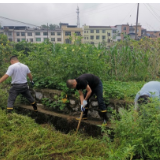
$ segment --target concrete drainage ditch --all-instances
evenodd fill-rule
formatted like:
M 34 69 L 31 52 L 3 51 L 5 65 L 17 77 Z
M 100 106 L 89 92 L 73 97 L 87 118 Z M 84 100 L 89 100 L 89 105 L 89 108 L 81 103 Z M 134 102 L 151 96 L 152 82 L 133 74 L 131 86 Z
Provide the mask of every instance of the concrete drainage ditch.
M 66 134 L 70 132 L 71 131 L 76 131 L 77 125 L 78 125 L 78 121 L 74 118 L 76 118 L 75 116 L 71 116 L 60 113 L 52 112 L 54 111 L 49 111 L 44 109 L 40 106 L 38 104 L 38 112 L 33 111 L 33 110 L 32 106 L 24 105 L 20 105 L 20 106 L 15 108 L 15 111 L 19 114 L 21 114 L 29 116 L 36 120 L 34 121 L 39 124 L 43 124 L 47 123 L 52 124 L 55 128 L 55 129 L 60 131 Z M 80 133 L 82 133 L 95 137 L 100 136 L 102 135 L 100 126 L 102 123 L 103 122 L 99 120 L 93 121 L 95 120 L 88 120 L 86 121 L 82 120 L 81 123 L 79 130 Z M 112 126 L 108 123 L 107 127 L 106 127 L 107 129 L 111 127 Z

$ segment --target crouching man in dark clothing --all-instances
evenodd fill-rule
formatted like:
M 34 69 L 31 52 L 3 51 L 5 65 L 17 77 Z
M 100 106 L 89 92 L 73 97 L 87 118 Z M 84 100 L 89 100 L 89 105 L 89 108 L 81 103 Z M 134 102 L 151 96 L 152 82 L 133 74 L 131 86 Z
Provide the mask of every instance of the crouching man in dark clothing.
M 37 105 L 30 93 L 28 88 L 27 79 L 27 75 L 29 78 L 31 83 L 33 84 L 32 77 L 31 73 L 28 67 L 28 66 L 25 65 L 19 62 L 18 58 L 16 56 L 12 56 L 10 59 L 10 62 L 11 64 L 8 69 L 6 73 L 0 80 L 0 84 L 1 83 L 7 79 L 10 75 L 12 78 L 11 86 L 12 84 L 12 86 L 9 91 L 9 95 L 7 107 L 7 112 L 12 112 L 13 110 L 13 106 L 17 96 L 20 94 L 21 94 L 25 97 L 26 97 L 28 101 L 32 104 L 34 111 L 37 111 Z
M 81 106 L 81 111 L 83 111 L 83 118 L 81 119 L 87 119 L 88 110 L 89 106 L 89 100 L 92 95 L 95 94 L 97 97 L 100 111 L 102 112 L 103 122 L 105 125 L 108 119 L 106 113 L 107 112 L 105 104 L 103 100 L 103 89 L 101 80 L 96 76 L 92 74 L 82 74 L 82 75 L 75 79 L 71 79 L 67 80 L 67 86 L 68 88 L 77 89 L 79 91 Z M 86 91 L 84 95 L 83 94 L 83 90 L 86 89 Z

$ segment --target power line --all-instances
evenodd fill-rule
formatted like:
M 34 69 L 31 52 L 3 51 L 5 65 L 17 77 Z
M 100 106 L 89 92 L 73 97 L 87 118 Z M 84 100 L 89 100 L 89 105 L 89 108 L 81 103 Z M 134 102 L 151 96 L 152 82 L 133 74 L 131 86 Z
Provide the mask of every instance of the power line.
M 152 11 L 152 13 L 153 11 L 155 15 L 159 18 L 160 18 L 160 17 L 152 8 L 149 4 L 148 5 Z
M 136 4 L 133 6 L 132 10 L 130 10 L 126 17 L 123 19 L 122 24 L 124 20 L 128 17 L 129 18 L 130 17 L 130 14 L 136 6 Z M 128 16 L 129 16 L 129 17 Z M 128 19 L 127 19 L 128 20 Z
M 74 12 L 68 14 L 66 15 L 65 13 L 65 16 L 58 17 L 55 19 L 54 20 L 62 19 L 60 20 L 67 18 L 68 18 L 69 14 L 70 15 L 72 16 L 71 19 L 75 18 L 76 17 L 74 13 L 76 12 L 72 13 Z M 94 12 L 94 9 L 88 10 L 84 12 L 81 12 L 86 9 L 82 9 L 81 11 L 80 9 L 81 15 L 87 12 L 89 12 L 93 10 Z M 100 9 L 103 8 L 107 7 L 107 8 L 111 6 L 112 5 L 107 6 L 109 5 L 100 7 Z M 88 7 L 90 8 L 96 6 L 95 4 L 94 6 Z M 114 5 L 118 5 L 116 4 L 111 4 Z M 61 17 L 62 17 L 62 18 L 61 19 Z M 73 16 L 74 15 L 74 17 Z
M 123 5 L 123 6 L 128 4 L 122 4 L 117 6 L 116 6 L 112 8 L 109 8 L 107 11 L 111 9 L 113 9 L 119 7 Z M 91 14 L 90 15 L 99 13 L 107 10 L 105 9 L 106 10 L 102 10 L 99 12 L 95 12 Z
M 160 11 L 160 8 L 157 8 L 153 6 L 151 7 L 155 9 L 158 11 Z
M 121 4 L 117 6 L 115 6 L 113 7 L 108 9 L 107 11 L 110 11 L 108 10 L 112 9 L 122 6 L 127 5 L 129 4 Z M 102 10 L 98 12 L 97 11 L 93 13 L 89 14 L 88 13 L 87 16 L 90 15 L 88 16 L 95 14 L 105 11 L 107 10 L 105 9 L 106 10 Z M 85 12 L 84 12 L 79 16 L 81 17 L 86 16 L 85 14 L 84 16 Z M 73 19 L 75 17 L 72 17 L 68 19 Z M 117 5 L 117 4 L 116 3 L 116 5 Z
M 146 22 L 145 22 L 149 28 L 152 28 L 151 31 L 152 29 L 155 30 L 155 28 L 151 26 L 151 25 Z
M 56 19 L 60 19 L 62 17 L 62 19 L 66 17 L 68 17 L 68 15 L 72 15 L 76 12 L 71 12 L 73 13 L 65 14 L 65 16 L 62 16 L 56 18 Z M 97 5 L 98 4 L 91 6 L 86 9 L 90 8 L 91 8 Z M 84 9 L 82 9 L 81 11 L 86 10 Z
M 0 16 L 1 19 L 10 20 L 11 21 L 18 22 L 23 24 L 32 25 L 30 26 L 41 27 L 33 24 L 27 23 L 20 21 L 8 18 Z
M 150 10 L 146 4 L 145 5 L 150 12 L 156 19 L 160 22 L 159 19 L 156 18 L 158 17 L 155 17 L 155 16 Z

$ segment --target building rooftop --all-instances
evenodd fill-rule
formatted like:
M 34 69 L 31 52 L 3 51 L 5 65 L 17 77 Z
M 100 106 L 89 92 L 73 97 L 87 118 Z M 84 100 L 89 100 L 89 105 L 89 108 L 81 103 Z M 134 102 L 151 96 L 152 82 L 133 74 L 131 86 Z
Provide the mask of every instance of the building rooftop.
M 67 26 L 67 28 L 77 28 L 77 25 L 70 25 L 67 23 L 59 23 L 61 29 L 62 24 L 63 25 Z
M 89 28 L 112 28 L 109 26 L 89 26 Z
M 118 29 L 114 26 L 109 26 L 113 29 Z

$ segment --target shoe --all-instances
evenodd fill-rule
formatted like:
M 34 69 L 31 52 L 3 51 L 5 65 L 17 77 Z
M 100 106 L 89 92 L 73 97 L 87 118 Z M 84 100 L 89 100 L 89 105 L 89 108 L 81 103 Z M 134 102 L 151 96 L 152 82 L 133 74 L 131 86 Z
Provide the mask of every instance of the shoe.
M 105 119 L 102 124 L 102 126 L 107 126 L 107 123 Z
M 9 113 L 13 113 L 13 108 L 7 108 L 7 115 Z
M 33 109 L 33 110 L 37 112 L 37 106 L 36 102 L 34 102 L 32 103 Z
M 107 116 L 107 111 L 102 112 L 104 111 L 100 112 L 102 113 L 103 122 L 102 126 L 107 126 L 108 117 Z

